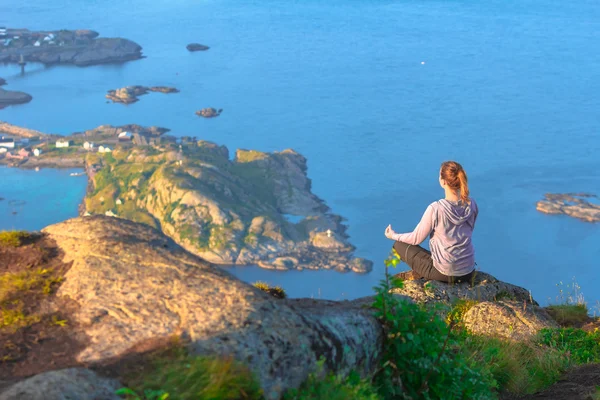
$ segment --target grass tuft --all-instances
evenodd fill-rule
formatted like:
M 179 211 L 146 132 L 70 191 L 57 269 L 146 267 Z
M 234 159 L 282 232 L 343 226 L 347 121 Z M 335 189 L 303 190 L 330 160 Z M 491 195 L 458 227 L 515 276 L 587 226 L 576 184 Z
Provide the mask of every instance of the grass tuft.
M 279 299 L 283 299 L 287 297 L 287 295 L 284 289 L 279 286 L 270 286 L 270 285 L 266 283 L 261 281 L 257 281 L 252 285 L 259 289 L 269 294 L 274 297 Z
M 557 305 L 549 305 L 546 309 L 551 316 L 559 325 L 568 327 L 581 325 L 589 320 L 588 310 L 585 304 L 561 304 Z

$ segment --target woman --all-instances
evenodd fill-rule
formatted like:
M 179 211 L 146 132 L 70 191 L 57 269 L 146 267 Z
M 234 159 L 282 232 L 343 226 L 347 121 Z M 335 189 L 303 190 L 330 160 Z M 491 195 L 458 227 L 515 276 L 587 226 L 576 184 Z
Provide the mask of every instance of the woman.
M 403 260 L 410 266 L 411 270 L 395 276 L 405 279 L 418 279 L 422 278 L 450 283 L 457 282 L 470 281 L 474 275 L 475 265 L 474 249 L 472 244 L 471 238 L 478 212 L 477 204 L 469 195 L 467 176 L 461 165 L 454 161 L 447 161 L 441 164 L 439 180 L 441 186 L 445 191 L 445 198 L 432 203 L 427 208 L 421 220 L 413 232 L 401 234 L 395 232 L 389 224 L 385 231 L 385 236 L 396 241 L 393 247 Z M 431 252 L 419 246 L 429 235 Z

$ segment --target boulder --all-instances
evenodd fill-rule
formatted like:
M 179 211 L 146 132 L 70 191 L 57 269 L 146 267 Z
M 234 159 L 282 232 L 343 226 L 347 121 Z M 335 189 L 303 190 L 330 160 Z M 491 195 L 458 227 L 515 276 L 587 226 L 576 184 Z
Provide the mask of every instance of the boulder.
M 191 43 L 186 46 L 187 50 L 191 52 L 200 51 L 205 51 L 209 49 L 209 47 L 198 43 Z
M 544 309 L 526 302 L 520 302 L 508 300 L 504 300 L 496 302 L 486 301 L 474 305 L 463 315 L 462 322 L 467 329 L 474 333 L 489 336 L 496 336 L 514 340 L 525 340 L 536 335 L 539 330 L 545 328 L 556 328 L 559 326 Z
M 122 357 L 142 343 L 175 335 L 183 336 L 194 354 L 213 355 L 232 355 L 249 366 L 256 374 L 269 399 L 277 398 L 285 389 L 299 386 L 313 369 L 317 360 L 324 355 L 328 368 L 344 374 L 353 369 L 366 376 L 376 368 L 383 334 L 378 322 L 361 302 L 335 302 L 311 300 L 279 300 L 237 279 L 223 270 L 189 253 L 159 232 L 147 226 L 116 218 L 92 216 L 70 220 L 45 228 L 42 232 L 64 252 L 64 263 L 72 263 L 57 293 L 58 298 L 68 298 L 78 305 L 71 318 L 76 337 L 86 338 L 74 360 L 80 363 L 100 363 Z
M 75 400 L 95 400 L 99 399 L 106 400 L 117 400 L 122 398 L 115 394 L 115 391 L 122 387 L 118 381 L 101 377 L 92 371 L 82 368 L 71 368 L 61 370 L 45 372 L 34 376 L 19 382 L 11 386 L 0 394 L 0 400 Z

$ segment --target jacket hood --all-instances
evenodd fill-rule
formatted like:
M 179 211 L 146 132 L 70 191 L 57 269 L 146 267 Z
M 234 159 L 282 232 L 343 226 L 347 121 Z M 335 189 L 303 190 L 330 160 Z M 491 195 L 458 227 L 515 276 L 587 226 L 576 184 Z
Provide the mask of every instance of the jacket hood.
M 442 198 L 439 202 L 441 209 L 446 217 L 455 225 L 461 225 L 470 220 L 476 209 L 476 204 L 472 199 L 470 204 L 462 202 L 452 202 Z

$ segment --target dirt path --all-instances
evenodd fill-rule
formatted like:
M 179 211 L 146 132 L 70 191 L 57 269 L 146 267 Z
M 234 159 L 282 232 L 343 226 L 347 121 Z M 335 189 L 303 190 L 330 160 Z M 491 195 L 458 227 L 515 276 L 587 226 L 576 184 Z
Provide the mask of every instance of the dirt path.
M 600 397 L 600 390 L 596 389 L 600 387 L 600 364 L 590 364 L 578 367 L 570 371 L 556 383 L 540 393 L 519 398 L 519 400 L 537 400 L 541 399 L 552 400 L 595 400 L 600 398 L 592 396 L 598 391 Z

